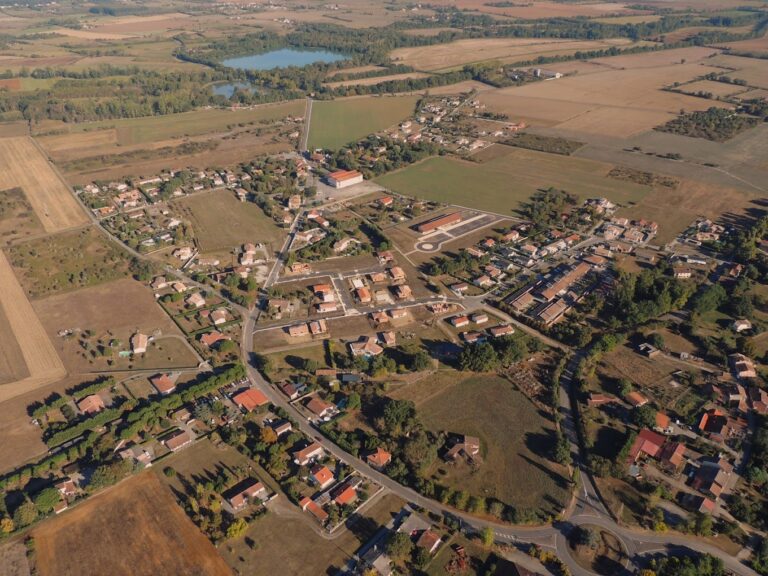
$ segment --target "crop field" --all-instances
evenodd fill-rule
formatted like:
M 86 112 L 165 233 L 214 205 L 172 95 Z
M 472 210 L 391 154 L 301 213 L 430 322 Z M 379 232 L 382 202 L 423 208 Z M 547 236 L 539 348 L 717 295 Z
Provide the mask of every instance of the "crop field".
M 649 187 L 627 182 L 618 182 L 606 177 L 612 166 L 589 160 L 510 147 L 508 154 L 481 164 L 448 157 L 434 157 L 397 172 L 390 173 L 377 180 L 381 185 L 401 194 L 505 214 L 510 214 L 518 210 L 538 189 L 551 186 L 565 190 L 582 198 L 603 196 L 620 203 L 637 202 L 649 191 Z
M 727 43 L 723 45 L 735 51 L 753 52 L 762 53 L 768 53 L 768 34 L 765 34 L 761 37 Z
M 46 232 L 52 233 L 85 224 L 88 220 L 86 215 L 72 195 L 67 185 L 57 174 L 31 139 L 26 137 L 14 137 L 10 138 L 0 138 L 0 191 L 18 187 L 23 190 Z
M 212 544 L 197 528 L 177 504 L 170 489 L 164 487 L 154 474 L 146 472 L 94 497 L 59 517 L 43 523 L 34 530 L 38 571 L 41 576 L 102 576 L 106 574 L 117 576 L 174 576 L 180 574 L 195 576 L 229 576 L 231 572 Z
M 752 87 L 768 89 L 768 60 L 763 59 L 734 56 L 722 54 L 711 60 L 713 65 L 721 66 L 729 70 L 724 71 L 720 69 L 721 73 L 725 72 L 728 76 L 744 80 Z
M 417 96 L 401 96 L 397 97 L 368 97 L 343 99 L 313 102 L 309 138 L 309 147 L 337 149 L 348 143 L 364 137 L 369 134 L 379 131 L 398 123 L 413 113 L 417 99 Z
M 437 386 L 443 388 L 435 395 L 422 396 L 417 406 L 418 413 L 428 429 L 476 436 L 480 438 L 482 459 L 479 469 L 473 471 L 465 464 L 446 464 L 440 459 L 434 464 L 432 472 L 438 481 L 459 490 L 466 490 L 471 494 L 497 498 L 518 508 L 542 509 L 555 514 L 565 505 L 568 490 L 567 481 L 557 466 L 548 461 L 545 456 L 552 449 L 555 436 L 553 424 L 540 415 L 537 408 L 508 381 L 495 375 L 464 377 L 457 373 L 453 379 L 450 373 L 441 372 L 404 389 L 398 397 L 407 398 L 412 394 L 421 397 L 424 389 L 430 390 Z
M 0 402 L 51 383 L 64 377 L 66 372 L 40 321 L 15 276 L 12 268 L 4 254 L 0 251 L 0 327 L 4 335 L 2 339 L 2 354 L 0 358 Z
M 589 41 L 560 39 L 511 38 L 513 39 L 467 39 L 438 45 L 401 48 L 394 50 L 390 56 L 394 62 L 411 66 L 418 70 L 434 71 L 461 67 L 466 64 L 497 60 L 503 62 L 509 62 L 529 60 L 542 56 L 549 56 L 573 53 L 577 51 L 594 50 L 616 46 L 627 46 L 631 44 L 630 40 L 618 39 Z
M 202 251 L 207 253 L 230 249 L 247 242 L 262 243 L 277 250 L 285 232 L 253 202 L 240 203 L 229 190 L 199 194 L 179 201 L 177 205 L 183 215 L 191 220 L 193 230 Z
M 526 3 L 516 3 L 512 6 L 506 7 L 491 6 L 486 0 L 460 0 L 453 2 L 442 0 L 433 4 L 438 5 L 447 5 L 454 6 L 460 10 L 475 11 L 516 18 L 529 19 L 575 17 L 587 17 L 606 16 L 620 14 L 635 14 L 640 13 L 619 2 L 573 3 L 566 3 L 544 0 Z
M 37 298 L 63 291 L 90 286 L 126 276 L 128 272 L 129 263 L 125 253 L 104 238 L 95 228 L 90 227 L 79 231 L 64 233 L 34 240 L 8 248 L 8 257 L 28 295 Z
M 707 80 L 702 80 L 683 85 L 678 88 L 687 93 L 703 91 L 702 92 L 712 93 L 715 96 L 729 96 L 736 93 L 745 91 L 744 87 L 725 83 Z
M 197 365 L 197 358 L 184 343 L 179 330 L 156 302 L 151 291 L 132 279 L 121 279 L 96 286 L 56 295 L 35 301 L 34 307 L 68 370 L 74 373 L 82 373 L 97 370 L 124 369 L 130 364 L 134 368 L 187 367 Z M 127 349 L 130 336 L 137 330 L 147 334 L 152 334 L 158 331 L 164 336 L 175 335 L 175 338 L 161 338 L 139 359 L 120 359 L 115 352 L 110 358 L 91 354 L 90 350 L 97 347 L 97 340 L 107 343 L 112 340 L 120 341 L 123 349 Z M 80 342 L 84 331 L 91 331 L 89 350 L 85 351 Z M 72 337 L 62 338 L 57 336 L 58 331 L 80 329 Z M 106 364 L 108 360 L 112 362 L 111 367 Z
M 21 188 L 0 191 L 0 243 L 9 244 L 29 236 L 43 233 L 43 227 Z

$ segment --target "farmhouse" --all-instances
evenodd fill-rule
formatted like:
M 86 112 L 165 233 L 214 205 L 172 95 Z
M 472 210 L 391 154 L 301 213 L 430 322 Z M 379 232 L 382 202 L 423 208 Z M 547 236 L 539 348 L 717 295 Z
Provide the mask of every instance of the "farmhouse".
M 172 379 L 170 374 L 165 373 L 156 375 L 150 378 L 150 382 L 157 391 L 160 394 L 164 395 L 169 394 L 176 389 L 175 379 Z
M 266 500 L 267 491 L 263 483 L 252 478 L 248 478 L 240 482 L 223 494 L 224 497 L 235 512 L 237 512 L 245 508 L 251 499 L 257 498 L 262 501 Z
M 424 234 L 452 225 L 462 221 L 462 215 L 457 212 L 434 217 L 417 225 L 416 229 L 419 233 Z
M 232 399 L 235 404 L 246 412 L 251 412 L 269 403 L 268 398 L 259 390 L 253 388 L 249 388 L 233 396 Z
M 102 398 L 96 394 L 92 394 L 83 398 L 77 404 L 78 409 L 84 414 L 94 414 L 99 412 L 106 407 Z
M 477 459 L 480 454 L 480 442 L 479 438 L 470 436 L 463 436 L 455 442 L 451 448 L 446 452 L 445 457 L 446 460 L 457 460 L 461 455 L 471 461 Z
M 359 183 L 363 181 L 363 176 L 359 171 L 353 170 L 345 171 L 347 170 L 340 170 L 328 174 L 327 179 L 329 185 L 338 189 L 347 187 Z

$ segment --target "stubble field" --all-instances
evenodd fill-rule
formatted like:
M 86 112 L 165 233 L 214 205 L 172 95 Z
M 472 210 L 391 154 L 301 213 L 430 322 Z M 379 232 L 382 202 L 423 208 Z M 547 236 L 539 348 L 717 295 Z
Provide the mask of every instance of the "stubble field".
M 231 576 L 231 571 L 211 543 L 197 528 L 177 504 L 170 490 L 161 483 L 153 473 L 144 473 L 94 497 L 61 516 L 45 522 L 34 530 L 38 572 L 42 576 L 175 576 L 182 574 L 189 576 Z

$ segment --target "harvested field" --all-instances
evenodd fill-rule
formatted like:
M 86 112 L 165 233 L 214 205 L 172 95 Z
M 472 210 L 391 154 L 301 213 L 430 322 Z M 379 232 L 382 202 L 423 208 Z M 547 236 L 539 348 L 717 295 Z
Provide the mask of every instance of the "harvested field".
M 480 164 L 448 157 L 436 157 L 384 176 L 377 180 L 380 184 L 402 194 L 453 204 L 504 214 L 510 214 L 518 210 L 539 188 L 553 186 L 567 191 L 583 198 L 599 195 L 620 203 L 638 202 L 651 188 L 633 183 L 618 183 L 606 176 L 613 166 L 589 160 L 509 147 L 509 153 Z M 468 195 L 467 190 L 472 190 L 474 194 Z
M 716 96 L 729 96 L 745 90 L 745 87 L 714 81 L 706 80 L 702 80 L 680 86 L 679 89 L 686 93 L 705 92 L 710 93 Z
M 429 94 L 434 96 L 451 95 L 466 93 L 473 91 L 481 92 L 495 90 L 495 88 L 487 84 L 477 81 L 471 80 L 467 80 L 462 82 L 431 88 L 429 90 Z
M 173 29 L 183 29 L 191 23 L 198 23 L 196 19 L 189 22 L 184 21 L 189 19 L 189 15 L 181 13 L 167 13 L 147 16 L 128 16 L 113 18 L 106 20 L 106 23 L 95 26 L 94 33 L 103 33 L 137 35 L 148 35 L 153 33 L 162 32 Z
M 478 11 L 491 14 L 523 19 L 566 18 L 583 16 L 588 17 L 627 14 L 636 14 L 640 12 L 629 8 L 625 4 L 617 2 L 573 3 L 567 3 L 544 0 L 507 7 L 500 7 L 490 6 L 488 0 L 459 0 L 455 1 L 441 0 L 435 5 L 450 5 L 462 10 Z
M 0 402 L 63 378 L 67 374 L 64 367 L 14 274 L 5 254 L 0 251 L 0 320 L 3 333 L 3 357 L 0 361 L 1 379 L 4 383 L 0 388 Z M 12 344 L 15 339 L 16 347 Z
M 722 54 L 710 60 L 712 64 L 730 69 L 730 71 L 718 69 L 719 73 L 724 73 L 733 78 L 745 80 L 749 86 L 766 89 L 768 89 L 768 60 L 764 59 L 741 57 Z
M 109 33 L 100 31 L 78 30 L 67 28 L 56 28 L 54 31 L 58 34 L 83 40 L 124 40 L 132 38 L 133 35 Z
M 276 251 L 286 233 L 253 202 L 240 203 L 230 191 L 216 191 L 197 195 L 178 201 L 176 205 L 184 216 L 190 219 L 192 227 L 200 248 L 204 253 L 229 250 L 246 242 L 263 243 Z
M 103 236 L 96 228 L 90 227 L 82 230 L 64 233 L 34 240 L 8 248 L 8 257 L 27 293 L 34 298 L 48 295 L 59 292 L 93 285 L 126 276 L 129 266 L 127 255 Z
M 750 90 L 741 94 L 739 94 L 739 98 L 743 100 L 754 99 L 760 99 L 758 98 L 768 99 L 768 90 L 764 89 L 757 89 L 753 90 Z
M 14 137 L 10 138 L 0 138 L 0 190 L 18 187 L 23 190 L 36 213 L 46 232 L 52 233 L 88 223 L 87 217 L 73 196 L 67 185 L 57 174 L 32 140 L 26 137 Z
M 9 244 L 21 239 L 44 232 L 43 227 L 21 188 L 0 191 L 0 243 Z
M 27 557 L 27 549 L 23 542 L 19 539 L 15 539 L 14 541 L 3 544 L 0 548 L 0 572 L 5 576 L 30 576 L 30 572 Z
M 96 286 L 49 297 L 35 302 L 34 307 L 68 370 L 74 373 L 85 373 L 97 370 L 124 369 L 131 365 L 135 368 L 188 367 L 197 365 L 197 358 L 185 345 L 181 333 L 171 319 L 162 311 L 149 289 L 131 279 L 121 279 Z M 60 330 L 92 331 L 93 335 L 88 340 L 91 349 L 97 347 L 97 340 L 107 343 L 111 340 L 120 340 L 123 349 L 127 349 L 130 336 L 138 330 L 146 334 L 160 333 L 165 336 L 175 335 L 174 339 L 161 339 L 140 358 L 118 358 L 116 352 L 110 357 L 93 356 L 80 345 L 81 332 L 67 339 L 56 336 Z M 123 306 L 115 306 L 114 302 L 124 302 Z M 107 360 L 113 361 L 110 367 Z
M 385 76 L 381 76 L 354 80 L 338 81 L 326 83 L 326 86 L 330 88 L 334 88 L 350 86 L 367 86 L 374 85 L 390 81 L 396 81 L 410 79 L 416 79 L 428 77 L 428 74 L 416 72 L 406 73 Z
M 340 99 L 331 101 L 318 101 L 313 103 L 309 137 L 309 147 L 336 149 L 346 144 L 393 125 L 413 114 L 417 100 L 416 96 L 400 96 L 396 97 L 367 97 Z
M 231 572 L 212 544 L 197 528 L 177 504 L 171 491 L 160 482 L 154 474 L 147 472 L 93 497 L 63 515 L 43 523 L 34 530 L 37 564 L 40 576 L 101 576 L 108 574 L 115 576 L 175 576 L 181 574 L 192 576 L 229 576 Z
M 332 81 L 336 77 L 344 75 L 358 74 L 380 70 L 385 69 L 381 66 L 375 65 L 363 65 L 365 66 L 360 66 L 331 71 L 326 78 L 328 81 Z
M 412 66 L 418 70 L 433 71 L 460 67 L 466 64 L 497 60 L 501 62 L 510 62 L 528 60 L 543 56 L 549 56 L 632 44 L 629 40 L 618 39 L 594 41 L 559 39 L 512 38 L 514 39 L 467 39 L 438 45 L 401 48 L 394 50 L 390 55 L 394 62 Z
M 68 156 L 61 157 L 64 155 L 71 154 L 73 150 L 78 151 L 78 155 L 88 155 L 88 151 L 92 151 L 94 154 L 102 152 L 105 146 L 112 146 L 118 144 L 116 128 L 97 130 L 79 133 L 69 133 L 47 136 L 40 136 L 35 138 L 45 150 L 49 154 L 57 161 L 66 160 Z
M 727 47 L 734 51 L 741 52 L 745 52 L 768 53 L 768 34 L 766 34 L 761 37 L 727 43 L 723 44 L 723 46 Z

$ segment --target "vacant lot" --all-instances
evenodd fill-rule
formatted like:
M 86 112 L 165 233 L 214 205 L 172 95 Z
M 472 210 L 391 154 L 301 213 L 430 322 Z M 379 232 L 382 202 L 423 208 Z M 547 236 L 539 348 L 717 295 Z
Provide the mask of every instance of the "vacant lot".
M 23 238 L 43 232 L 43 227 L 21 188 L 15 188 L 8 190 L 0 191 L 0 243 L 10 243 Z
M 434 465 L 432 471 L 437 481 L 479 496 L 493 497 L 521 509 L 540 510 L 555 514 L 559 512 L 566 501 L 568 488 L 561 471 L 547 459 L 556 437 L 553 424 L 539 414 L 538 409 L 508 381 L 495 375 L 466 377 L 459 373 L 440 372 L 398 392 L 396 397 L 416 400 L 419 415 L 430 430 L 476 436 L 480 438 L 483 462 L 475 472 L 464 463 L 448 464 L 440 460 Z
M 5 382 L 0 388 L 0 401 L 10 398 L 53 382 L 64 377 L 66 372 L 45 331 L 17 280 L 9 263 L 4 254 L 0 251 L 0 323 L 4 334 L 2 360 L 0 360 L 1 380 Z
M 284 234 L 283 230 L 253 202 L 240 203 L 230 191 L 217 191 L 197 195 L 179 201 L 177 205 L 183 215 L 190 220 L 201 251 L 210 252 L 229 250 L 246 242 L 261 243 L 270 246 L 273 250 L 278 248 Z
M 115 576 L 175 576 L 179 574 L 194 576 L 229 576 L 231 572 L 214 547 L 177 505 L 172 493 L 152 473 L 144 473 L 98 495 L 61 516 L 44 523 L 34 530 L 38 570 L 41 576 L 101 576 L 108 574 Z
M 181 333 L 174 324 L 160 308 L 149 290 L 131 279 L 122 279 L 97 286 L 52 296 L 35 302 L 34 307 L 69 372 L 88 372 L 96 370 L 125 369 L 130 365 L 136 368 L 187 367 L 197 365 L 197 358 L 184 343 Z M 174 338 L 160 338 L 140 359 L 118 358 L 118 350 L 129 350 L 129 338 L 137 330 L 149 335 L 158 333 L 164 336 L 174 335 Z M 108 345 L 110 341 L 120 341 L 110 356 L 104 356 L 98 351 L 100 346 Z M 60 330 L 78 330 L 70 337 L 64 338 L 56 336 Z M 87 349 L 81 344 L 84 340 L 87 344 Z M 86 338 L 85 331 L 92 335 Z
M 394 50 L 390 56 L 395 62 L 411 66 L 419 70 L 433 71 L 459 67 L 466 64 L 495 60 L 502 62 L 524 61 L 542 56 L 569 54 L 577 51 L 592 50 L 632 44 L 629 40 L 619 39 L 588 41 L 560 39 L 511 38 L 513 39 L 467 39 L 438 45 L 401 48 Z
M 72 289 L 95 285 L 110 280 L 126 276 L 128 272 L 128 263 L 126 254 L 110 243 L 93 226 L 79 231 L 64 233 L 35 240 L 13 246 L 8 249 L 9 259 L 28 294 L 34 298 Z
M 651 188 L 631 183 L 622 183 L 618 187 L 615 181 L 606 177 L 612 166 L 579 158 L 557 155 L 510 147 L 507 154 L 482 164 L 446 157 L 435 157 L 397 172 L 391 173 L 377 180 L 380 184 L 399 193 L 437 201 L 506 214 L 517 211 L 538 189 L 553 186 L 577 195 L 582 198 L 598 196 L 604 196 L 616 202 L 624 203 L 641 199 Z
M 365 97 L 316 102 L 313 103 L 309 137 L 309 147 L 334 149 L 396 124 L 414 112 L 417 96 L 400 96 L 398 97 Z
M 45 157 L 29 137 L 14 137 L 12 138 L 0 138 L 0 191 L 18 187 L 23 190 L 36 213 L 46 232 L 56 232 L 87 223 L 86 215 L 77 202 L 68 187 L 55 172 Z

